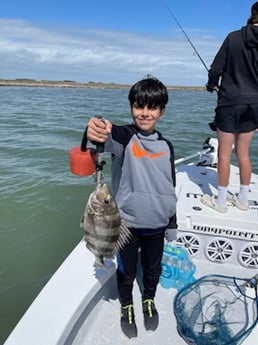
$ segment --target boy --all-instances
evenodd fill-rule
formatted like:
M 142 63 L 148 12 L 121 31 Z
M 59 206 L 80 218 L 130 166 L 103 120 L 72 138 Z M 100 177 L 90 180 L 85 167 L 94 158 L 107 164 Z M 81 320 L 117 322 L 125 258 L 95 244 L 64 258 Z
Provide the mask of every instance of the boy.
M 141 260 L 143 275 L 143 284 L 142 301 L 145 329 L 154 331 L 158 325 L 158 313 L 154 303 L 154 299 L 161 271 L 161 262 L 163 250 L 165 231 L 169 228 L 173 228 L 172 233 L 176 233 L 176 207 L 175 182 L 174 153 L 172 144 L 161 135 L 154 127 L 163 116 L 168 99 L 167 89 L 159 80 L 152 77 L 148 77 L 133 85 L 129 92 L 128 98 L 130 103 L 133 124 L 120 126 L 112 124 L 109 120 L 104 121 L 95 117 L 90 119 L 87 128 L 87 138 L 92 141 L 105 143 L 105 152 L 112 152 L 112 182 L 113 194 L 116 200 L 121 216 L 126 222 L 132 234 L 131 240 L 118 253 L 117 281 L 119 298 L 121 305 L 121 327 L 126 336 L 130 338 L 137 336 L 137 328 L 134 315 L 132 290 L 137 271 L 138 252 L 141 248 Z

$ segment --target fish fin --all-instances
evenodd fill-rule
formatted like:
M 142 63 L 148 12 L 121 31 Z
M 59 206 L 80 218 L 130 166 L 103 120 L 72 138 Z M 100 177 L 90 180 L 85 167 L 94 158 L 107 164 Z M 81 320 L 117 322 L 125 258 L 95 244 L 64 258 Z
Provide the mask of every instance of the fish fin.
M 119 237 L 116 243 L 115 247 L 116 251 L 118 251 L 123 248 L 124 245 L 129 242 L 129 241 L 132 236 L 132 235 L 125 221 L 122 219 L 121 221 Z
M 80 219 L 80 227 L 83 228 L 84 228 L 84 218 L 85 220 L 84 214 L 83 214 Z

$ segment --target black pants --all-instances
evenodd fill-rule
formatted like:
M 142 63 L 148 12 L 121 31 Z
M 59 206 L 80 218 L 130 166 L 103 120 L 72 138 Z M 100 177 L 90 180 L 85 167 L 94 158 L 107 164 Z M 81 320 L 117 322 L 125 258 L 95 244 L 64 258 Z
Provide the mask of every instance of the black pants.
M 118 259 L 117 280 L 120 303 L 123 305 L 133 304 L 133 300 L 132 293 L 134 280 L 135 280 L 137 271 L 138 255 L 140 249 L 141 260 L 143 279 L 143 300 L 150 298 L 150 299 L 154 299 L 161 272 L 161 264 L 164 242 L 164 232 L 155 235 L 137 236 L 133 236 L 129 243 L 125 245 L 118 255 Z

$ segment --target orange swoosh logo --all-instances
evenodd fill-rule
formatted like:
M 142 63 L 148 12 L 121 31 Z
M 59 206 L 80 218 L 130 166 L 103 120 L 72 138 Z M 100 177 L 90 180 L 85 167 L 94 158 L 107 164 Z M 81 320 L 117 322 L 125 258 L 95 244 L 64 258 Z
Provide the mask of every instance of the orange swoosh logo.
M 148 157 L 152 159 L 162 156 L 166 155 L 167 153 L 168 152 L 152 153 L 152 154 L 147 152 L 145 149 L 141 149 L 139 146 L 139 141 L 136 139 L 132 145 L 132 151 L 135 158 L 139 158 Z

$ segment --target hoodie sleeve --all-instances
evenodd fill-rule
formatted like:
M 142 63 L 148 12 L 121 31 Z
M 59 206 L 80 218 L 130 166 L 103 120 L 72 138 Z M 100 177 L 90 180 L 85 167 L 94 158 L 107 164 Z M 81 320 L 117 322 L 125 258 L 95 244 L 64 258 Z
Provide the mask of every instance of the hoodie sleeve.
M 113 154 L 120 158 L 123 157 L 125 147 L 126 147 L 134 133 L 137 133 L 137 131 L 133 125 L 123 125 L 119 126 L 113 124 L 112 127 L 112 131 L 107 140 L 105 143 L 105 151 Z
M 215 88 L 213 87 L 219 87 L 219 81 L 224 69 L 226 63 L 228 46 L 229 36 L 227 36 L 215 57 L 213 61 L 210 69 L 208 73 L 208 81 L 207 86 L 213 89 Z

